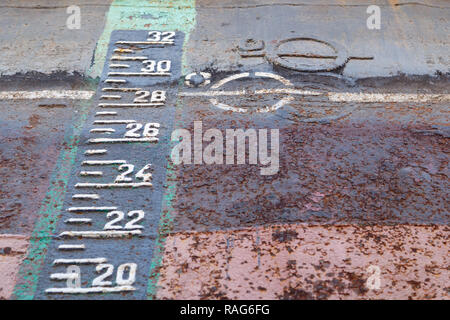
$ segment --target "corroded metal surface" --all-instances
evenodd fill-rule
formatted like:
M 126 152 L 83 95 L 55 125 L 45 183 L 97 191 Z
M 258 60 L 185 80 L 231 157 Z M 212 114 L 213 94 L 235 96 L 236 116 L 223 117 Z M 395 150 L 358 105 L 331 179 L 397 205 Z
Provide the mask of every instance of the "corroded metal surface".
M 372 227 L 352 226 L 312 226 L 286 224 L 262 227 L 210 232 L 182 232 L 171 235 L 167 240 L 166 253 L 161 272 L 159 298 L 164 299 L 385 299 L 447 299 L 449 292 L 448 227 L 438 226 L 376 226 Z M 369 290 L 366 285 L 367 281 L 374 272 L 368 269 L 371 265 L 378 266 L 382 272 L 380 290 Z

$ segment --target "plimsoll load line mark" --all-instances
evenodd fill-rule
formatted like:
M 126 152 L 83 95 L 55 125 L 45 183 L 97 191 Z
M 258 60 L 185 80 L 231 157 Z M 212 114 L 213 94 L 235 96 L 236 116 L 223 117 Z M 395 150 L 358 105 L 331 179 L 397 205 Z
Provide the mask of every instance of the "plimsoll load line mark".
M 208 91 L 186 92 L 180 92 L 179 95 L 183 97 L 204 97 L 225 96 L 241 96 L 255 94 L 281 94 L 281 93 L 285 94 L 306 95 L 316 96 L 323 95 L 323 93 L 314 91 L 302 90 L 287 88 L 277 88 L 273 89 L 264 89 L 251 91 L 247 90 L 225 91 L 218 91 L 214 90 Z
M 197 91 L 191 92 L 180 92 L 178 96 L 185 97 L 207 97 L 230 96 L 245 96 L 253 94 L 287 94 L 307 96 L 325 96 L 329 101 L 336 102 L 348 102 L 371 103 L 393 102 L 393 103 L 416 102 L 439 102 L 450 101 L 450 94 L 420 94 L 398 93 L 360 93 L 338 92 L 325 92 L 304 90 L 289 88 L 276 88 L 274 89 L 263 89 L 251 91 L 245 90 L 226 91 L 222 90 Z

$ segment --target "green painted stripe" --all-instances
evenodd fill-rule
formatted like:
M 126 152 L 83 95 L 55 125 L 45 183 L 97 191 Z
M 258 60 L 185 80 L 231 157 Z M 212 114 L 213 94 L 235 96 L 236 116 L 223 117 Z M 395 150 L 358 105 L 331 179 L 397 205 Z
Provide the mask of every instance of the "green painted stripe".
M 51 240 L 63 206 L 67 186 L 78 149 L 79 137 L 87 116 L 92 101 L 82 101 L 72 120 L 73 125 L 66 131 L 62 148 L 55 168 L 52 174 L 49 188 L 44 199 L 41 204 L 38 214 L 38 220 L 31 235 L 27 255 L 21 265 L 18 276 L 18 280 L 13 293 L 13 298 L 21 300 L 31 300 L 34 296 L 42 267 L 45 259 L 49 244 Z
M 191 30 L 195 27 L 196 10 L 195 9 L 195 0 L 151 0 L 114 0 L 110 6 L 107 16 L 104 30 L 97 44 L 94 63 L 86 73 L 90 76 L 94 78 L 100 77 L 105 60 L 110 36 L 113 30 L 148 30 L 171 31 L 183 31 L 185 34 L 185 43 L 187 43 Z M 183 58 L 183 63 L 182 74 L 185 74 L 185 68 L 186 64 Z

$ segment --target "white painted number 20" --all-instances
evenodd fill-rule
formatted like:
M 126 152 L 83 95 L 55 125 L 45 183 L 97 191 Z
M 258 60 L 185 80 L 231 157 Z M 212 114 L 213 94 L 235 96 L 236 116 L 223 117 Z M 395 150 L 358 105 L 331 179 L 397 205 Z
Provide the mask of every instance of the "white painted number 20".
M 122 286 L 131 285 L 135 282 L 137 266 L 135 263 L 126 263 L 120 265 L 117 270 L 116 280 L 116 284 Z M 112 285 L 112 281 L 106 280 L 114 273 L 114 266 L 111 264 L 99 264 L 96 268 L 97 274 L 105 270 L 104 272 L 93 280 L 92 285 L 94 287 L 103 287 Z

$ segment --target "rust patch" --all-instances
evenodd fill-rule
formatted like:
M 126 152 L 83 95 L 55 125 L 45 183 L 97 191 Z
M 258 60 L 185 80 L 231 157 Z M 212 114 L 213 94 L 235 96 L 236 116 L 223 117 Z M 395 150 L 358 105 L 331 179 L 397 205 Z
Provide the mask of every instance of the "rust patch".
M 450 267 L 448 256 L 448 236 L 450 230 L 448 226 L 427 226 L 409 225 L 387 226 L 309 226 L 287 224 L 225 231 L 205 232 L 184 232 L 173 234 L 167 239 L 159 284 L 158 298 L 163 299 L 374 299 L 448 299 L 448 283 Z M 366 283 L 371 275 L 368 266 L 377 266 L 381 269 L 379 289 L 371 289 Z M 297 235 L 288 242 L 279 242 L 274 235 L 294 231 Z

